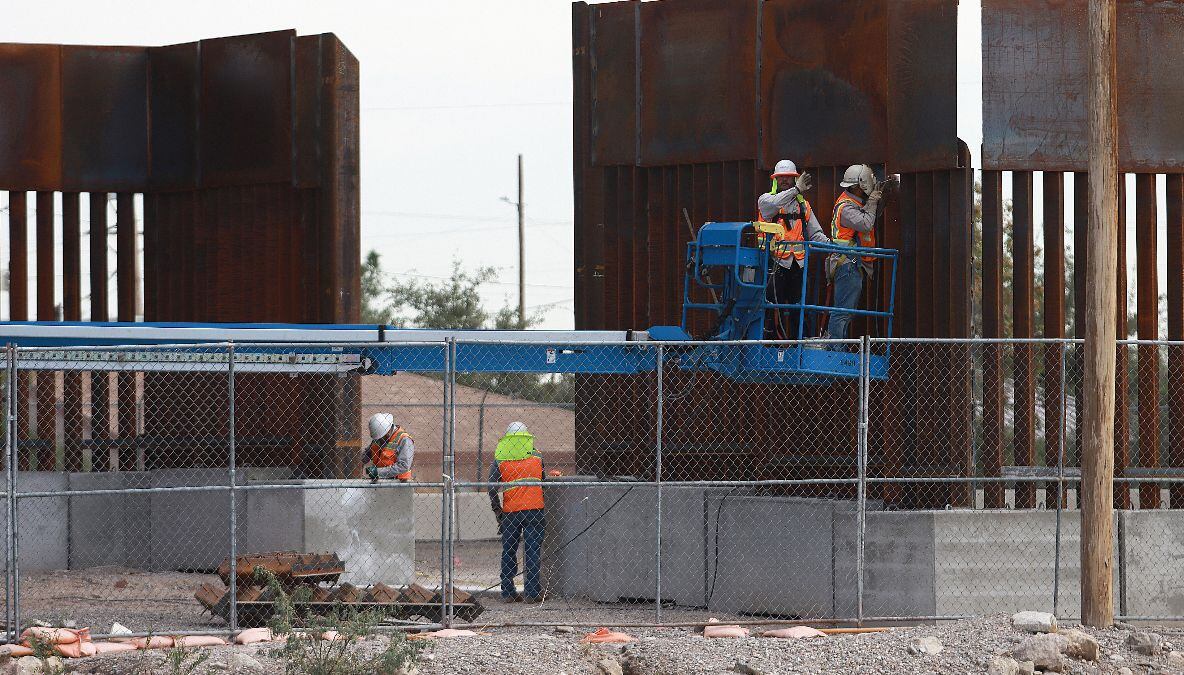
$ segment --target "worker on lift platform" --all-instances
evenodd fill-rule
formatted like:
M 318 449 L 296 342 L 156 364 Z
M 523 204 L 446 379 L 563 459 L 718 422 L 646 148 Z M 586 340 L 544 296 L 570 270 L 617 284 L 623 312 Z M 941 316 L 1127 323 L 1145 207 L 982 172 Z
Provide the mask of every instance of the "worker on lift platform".
M 799 174 L 794 162 L 784 159 L 777 162 L 773 173 L 771 191 L 759 195 L 757 203 L 759 221 L 780 224 L 781 231 L 772 235 L 762 233 L 757 236 L 761 246 L 767 246 L 773 261 L 766 292 L 766 299 L 773 304 L 792 304 L 801 302 L 806 247 L 798 242 L 806 240 L 824 242 L 829 241 L 804 195 L 812 186 L 809 174 Z M 800 339 L 799 327 L 800 323 L 800 309 L 769 310 L 766 316 L 764 339 Z
M 867 164 L 848 166 L 839 185 L 845 189 L 835 201 L 831 224 L 831 238 L 835 244 L 873 248 L 876 244 L 874 227 L 877 217 L 882 210 L 883 191 L 888 181 L 877 182 L 874 172 Z M 833 286 L 833 306 L 837 308 L 857 309 L 862 291 L 864 274 L 869 280 L 873 277 L 875 257 L 831 253 L 826 262 L 827 279 Z M 836 311 L 829 318 L 829 338 L 845 340 L 852 314 Z
M 395 423 L 393 416 L 389 413 L 378 413 L 369 418 L 369 430 L 372 440 L 367 449 L 365 459 L 370 462 L 365 468 L 365 473 L 375 483 L 379 478 L 394 479 L 404 482 L 410 481 L 412 476 L 411 470 L 414 457 L 414 443 L 407 431 Z

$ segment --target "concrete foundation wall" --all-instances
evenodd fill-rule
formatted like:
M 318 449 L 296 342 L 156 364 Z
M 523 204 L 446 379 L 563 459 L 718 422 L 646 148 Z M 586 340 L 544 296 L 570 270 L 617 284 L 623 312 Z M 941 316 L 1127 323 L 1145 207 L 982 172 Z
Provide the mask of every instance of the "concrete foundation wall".
M 69 568 L 76 569 L 98 566 L 115 566 L 143 569 L 151 568 L 151 536 L 150 495 L 141 493 L 136 494 L 88 495 L 69 497 Z M 146 472 L 96 473 L 69 473 L 69 487 L 70 491 L 142 488 L 151 487 L 151 475 Z
M 496 519 L 491 509 L 488 494 L 483 492 L 459 492 L 455 495 L 454 514 L 454 535 L 458 541 L 494 540 L 499 538 Z M 414 509 L 417 540 L 422 541 L 432 541 L 439 542 L 441 534 L 441 523 L 442 499 L 441 492 L 416 492 L 414 496 Z
M 1163 617 L 1184 615 L 1184 511 L 1124 511 L 1119 513 L 1117 524 L 1121 532 L 1122 552 L 1120 570 L 1125 602 L 1121 612 L 1133 616 Z
M 16 517 L 19 546 L 18 552 L 20 569 L 32 570 L 55 569 L 64 569 L 68 566 L 69 499 L 64 497 L 32 497 L 18 500 Z M 66 491 L 69 486 L 69 477 L 66 473 L 31 471 L 21 471 L 16 474 L 17 492 L 49 492 Z M 8 526 L 7 509 L 0 509 L 3 513 L 0 517 L 6 532 Z

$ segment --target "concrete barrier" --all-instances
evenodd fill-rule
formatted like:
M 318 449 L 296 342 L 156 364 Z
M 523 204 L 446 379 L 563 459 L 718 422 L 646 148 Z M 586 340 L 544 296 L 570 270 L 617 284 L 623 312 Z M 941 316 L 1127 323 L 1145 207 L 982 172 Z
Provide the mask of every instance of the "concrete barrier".
M 142 569 L 151 568 L 151 536 L 150 495 L 143 493 L 133 494 L 86 495 L 69 497 L 69 568 L 76 569 L 98 566 L 117 566 Z M 73 491 L 142 488 L 151 487 L 151 475 L 147 472 L 94 472 L 69 474 L 69 489 Z
M 458 541 L 494 540 L 499 538 L 496 519 L 491 509 L 487 492 L 456 492 L 454 507 L 454 535 Z M 441 535 L 442 494 L 438 492 L 416 492 L 414 496 L 414 516 L 418 540 L 439 542 Z
M 1118 526 L 1121 533 L 1121 560 L 1120 569 L 1125 601 L 1122 613 L 1133 616 L 1162 617 L 1177 617 L 1184 614 L 1184 511 L 1124 511 L 1119 514 Z
M 32 497 L 17 500 L 17 531 L 19 539 L 19 567 L 24 570 L 66 569 L 69 559 L 69 501 L 67 497 Z M 16 477 L 17 492 L 66 492 L 69 486 L 69 477 L 66 473 L 33 471 L 18 471 Z M 7 509 L 0 509 L 5 512 L 0 518 L 6 532 L 8 526 Z

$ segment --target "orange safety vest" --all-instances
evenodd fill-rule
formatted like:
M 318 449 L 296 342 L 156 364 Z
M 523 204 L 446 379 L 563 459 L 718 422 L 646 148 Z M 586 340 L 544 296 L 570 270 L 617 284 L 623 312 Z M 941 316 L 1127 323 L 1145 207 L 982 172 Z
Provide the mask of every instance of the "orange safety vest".
M 511 512 L 544 509 L 543 488 L 537 485 L 512 487 L 504 489 L 502 509 L 506 513 Z M 535 455 L 516 460 L 508 460 L 497 462 L 501 478 L 501 482 L 506 483 L 522 480 L 543 480 L 543 467 L 541 458 Z
M 411 439 L 410 435 L 400 426 L 396 426 L 388 438 L 381 445 L 376 441 L 372 442 L 370 448 L 372 464 L 379 469 L 393 466 L 397 463 L 397 448 L 404 439 Z M 409 470 L 395 477 L 404 481 L 410 480 L 413 473 Z
M 782 232 L 772 235 L 771 243 L 766 244 L 769 235 L 765 233 L 758 233 L 758 246 L 762 248 L 767 244 L 771 253 L 773 257 L 780 260 L 787 260 L 792 256 L 799 261 L 804 260 L 806 252 L 804 245 L 793 243 L 804 241 L 805 224 L 813 214 L 808 201 L 799 200 L 799 213 L 795 216 L 789 216 L 783 208 L 773 220 L 782 226 Z M 757 220 L 762 220 L 758 209 Z
M 834 243 L 849 246 L 859 246 L 871 248 L 876 247 L 874 228 L 867 232 L 859 232 L 851 228 L 841 225 L 841 211 L 851 205 L 858 209 L 862 204 L 854 197 L 845 191 L 836 199 L 831 224 L 831 237 Z M 875 256 L 863 256 L 863 261 L 870 263 L 875 260 Z

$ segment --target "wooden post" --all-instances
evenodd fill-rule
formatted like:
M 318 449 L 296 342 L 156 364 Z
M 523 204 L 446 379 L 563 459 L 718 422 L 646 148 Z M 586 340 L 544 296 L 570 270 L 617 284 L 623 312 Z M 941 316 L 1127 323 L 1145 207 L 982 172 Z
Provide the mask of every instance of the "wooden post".
M 1088 109 L 1090 203 L 1085 320 L 1085 437 L 1083 446 L 1081 504 L 1081 613 L 1083 624 L 1094 627 L 1110 627 L 1114 619 L 1112 586 L 1113 542 L 1113 441 L 1116 316 L 1116 258 L 1106 247 L 1116 239 L 1118 167 L 1117 163 L 1116 46 L 1115 36 L 1116 0 L 1089 0 L 1088 18 L 1090 75 Z

